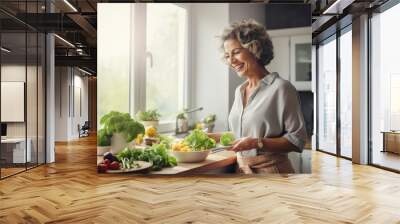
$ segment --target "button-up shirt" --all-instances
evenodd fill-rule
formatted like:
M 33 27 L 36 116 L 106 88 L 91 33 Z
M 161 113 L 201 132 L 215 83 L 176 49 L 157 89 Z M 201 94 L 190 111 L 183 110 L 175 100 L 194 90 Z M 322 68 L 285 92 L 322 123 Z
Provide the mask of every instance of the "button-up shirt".
M 305 122 L 301 110 L 298 93 L 293 85 L 288 81 L 279 77 L 278 73 L 274 72 L 267 75 L 260 81 L 258 87 L 253 91 L 248 99 L 246 107 L 243 106 L 244 90 L 248 84 L 248 80 L 236 88 L 235 97 L 229 116 L 229 128 L 234 133 L 236 138 L 248 137 L 261 138 L 265 138 L 284 137 L 291 143 L 297 147 L 300 153 L 303 149 L 306 138 Z M 238 157 L 257 156 L 257 149 L 250 149 L 252 150 L 241 151 L 237 153 Z

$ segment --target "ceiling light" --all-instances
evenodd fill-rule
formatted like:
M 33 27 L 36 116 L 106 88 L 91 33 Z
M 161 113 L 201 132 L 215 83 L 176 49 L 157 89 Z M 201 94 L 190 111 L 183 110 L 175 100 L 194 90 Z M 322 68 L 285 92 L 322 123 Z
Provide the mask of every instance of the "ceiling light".
M 73 11 L 78 12 L 78 10 L 69 2 L 67 1 L 69 0 L 64 0 L 64 1 Z
M 87 71 L 82 69 L 78 67 L 78 71 L 79 70 L 84 73 L 90 76 L 92 76 L 92 74 Z
M 1 51 L 3 51 L 7 53 L 10 53 L 12 51 L 4 47 L 1 47 Z
M 75 45 L 74 45 L 65 39 L 60 36 L 56 34 L 53 35 L 68 45 L 74 48 L 75 48 Z

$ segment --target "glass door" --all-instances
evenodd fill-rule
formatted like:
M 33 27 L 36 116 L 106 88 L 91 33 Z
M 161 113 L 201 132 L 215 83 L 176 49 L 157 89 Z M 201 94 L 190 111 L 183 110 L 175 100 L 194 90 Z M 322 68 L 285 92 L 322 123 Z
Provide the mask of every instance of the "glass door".
M 2 177 L 6 177 L 26 170 L 26 163 L 31 161 L 30 141 L 27 141 L 26 105 L 27 77 L 27 36 L 25 31 L 20 32 L 3 32 L 1 35 L 1 86 L 1 121 L 3 128 L 1 143 L 1 157 Z
M 336 114 L 336 98 L 337 94 L 336 87 L 336 36 L 334 35 L 318 46 L 318 67 L 318 92 L 317 90 L 318 98 L 318 119 L 317 123 L 318 127 L 318 136 L 317 134 L 318 149 L 329 153 L 336 154 L 337 146 L 336 136 L 337 131 Z
M 1 133 L 0 156 L 0 178 L 4 178 L 37 166 L 37 165 L 45 163 L 45 66 L 46 55 L 45 48 L 46 40 L 44 34 L 32 27 L 20 22 L 16 21 L 11 17 L 0 12 L 0 43 L 1 51 L 0 60 L 1 102 L 0 109 Z M 38 7 L 44 4 L 44 1 L 37 1 L 33 2 L 20 2 L 18 12 L 22 14 L 25 13 L 44 13 L 45 9 Z M 15 21 L 11 25 L 10 21 Z

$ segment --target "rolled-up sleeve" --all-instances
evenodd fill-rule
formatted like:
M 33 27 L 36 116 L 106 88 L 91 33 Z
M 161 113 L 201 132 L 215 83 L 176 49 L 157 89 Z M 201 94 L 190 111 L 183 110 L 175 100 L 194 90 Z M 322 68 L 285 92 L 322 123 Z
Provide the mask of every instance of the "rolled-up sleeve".
M 282 89 L 281 94 L 283 101 L 283 114 L 284 130 L 285 128 L 283 137 L 287 139 L 291 143 L 297 147 L 298 152 L 302 152 L 304 147 L 307 136 L 304 119 L 303 115 L 301 110 L 299 97 L 297 92 L 294 86 L 287 82 Z

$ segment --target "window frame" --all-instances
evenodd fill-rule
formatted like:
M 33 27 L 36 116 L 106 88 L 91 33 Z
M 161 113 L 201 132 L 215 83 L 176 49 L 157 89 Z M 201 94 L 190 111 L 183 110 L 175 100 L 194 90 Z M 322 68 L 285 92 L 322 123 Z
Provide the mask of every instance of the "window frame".
M 316 136 L 315 140 L 316 150 L 321 152 L 349 160 L 352 160 L 352 158 L 342 155 L 341 150 L 341 122 L 340 115 L 341 111 L 340 106 L 341 103 L 340 98 L 341 93 L 340 88 L 340 84 L 341 80 L 340 77 L 341 73 L 340 60 L 340 39 L 342 35 L 348 32 L 352 32 L 352 22 L 348 20 L 351 17 L 343 17 L 342 27 L 336 27 L 336 23 L 331 26 L 337 31 L 333 32 L 331 30 L 327 29 L 331 34 L 322 39 L 319 39 L 317 43 L 313 43 L 316 45 L 316 81 L 316 87 L 317 91 L 316 95 Z M 325 150 L 320 148 L 319 137 L 320 132 L 319 123 L 319 111 L 320 99 L 318 91 L 320 90 L 319 70 L 320 66 L 319 61 L 319 50 L 320 46 L 331 41 L 336 41 L 336 89 L 336 152 L 334 153 Z
M 130 50 L 130 62 L 129 89 L 130 94 L 129 99 L 129 105 L 130 113 L 133 117 L 139 110 L 143 111 L 146 110 L 146 75 L 147 57 L 135 57 L 135 55 L 146 55 L 146 34 L 147 4 L 155 4 L 153 3 L 148 3 L 146 4 L 131 4 L 131 23 L 133 20 L 133 25 L 130 34 L 131 35 L 130 40 L 131 45 Z M 190 45 L 191 41 L 190 28 L 190 6 L 182 3 L 171 3 L 186 10 L 184 37 L 184 48 L 183 82 L 183 90 L 181 98 L 183 105 L 182 109 L 190 107 L 191 99 L 191 94 L 190 92 L 192 79 L 190 75 L 191 67 L 190 63 L 191 59 L 190 54 L 191 50 Z M 176 120 L 160 120 L 158 130 L 160 132 L 171 132 L 175 131 L 176 125 Z M 142 32 L 135 32 L 139 30 Z

